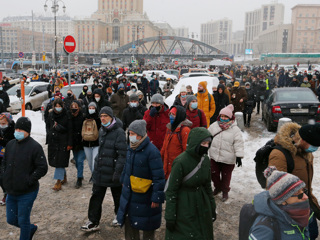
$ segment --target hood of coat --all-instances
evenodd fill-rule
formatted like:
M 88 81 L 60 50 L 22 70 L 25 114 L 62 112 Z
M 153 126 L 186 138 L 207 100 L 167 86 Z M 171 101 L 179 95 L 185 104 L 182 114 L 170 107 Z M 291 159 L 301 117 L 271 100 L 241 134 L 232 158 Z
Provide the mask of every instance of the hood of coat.
M 174 120 L 173 124 L 171 124 L 171 128 L 173 131 L 176 130 L 181 123 L 186 120 L 186 110 L 185 108 L 180 106 L 175 105 L 171 107 L 170 110 L 174 108 L 176 108 L 177 112 L 176 110 L 176 116 Z
M 176 132 L 180 130 L 178 129 L 182 126 L 184 126 L 191 127 L 193 124 L 190 120 L 186 119 L 180 123 L 175 130 Z M 165 126 L 167 126 L 167 128 L 171 130 L 171 124 L 169 123 Z
M 187 144 L 186 152 L 187 152 L 191 155 L 199 157 L 199 161 L 200 160 L 200 156 L 197 152 L 196 150 L 203 140 L 207 138 L 211 138 L 212 137 L 210 133 L 207 129 L 200 127 L 198 127 L 191 130 L 188 137 Z

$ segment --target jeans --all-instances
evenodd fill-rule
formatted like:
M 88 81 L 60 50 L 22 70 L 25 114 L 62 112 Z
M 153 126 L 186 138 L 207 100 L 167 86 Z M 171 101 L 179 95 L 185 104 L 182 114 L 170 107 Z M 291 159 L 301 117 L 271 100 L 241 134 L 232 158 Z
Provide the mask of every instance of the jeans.
M 100 219 L 101 219 L 102 205 L 104 198 L 106 193 L 107 187 L 98 186 L 94 184 L 93 183 L 92 194 L 89 204 L 88 217 L 90 221 L 96 225 L 99 225 Z M 116 216 L 119 207 L 122 188 L 121 186 L 119 187 L 111 187 L 111 191 L 114 203 L 114 212 Z
M 26 194 L 20 195 L 12 195 L 8 194 L 6 202 L 7 206 L 6 208 L 7 222 L 9 224 L 17 227 L 20 228 L 20 240 L 29 240 L 31 236 L 31 232 L 34 232 L 36 228 L 34 224 L 30 224 L 30 216 L 33 205 L 34 202 L 37 196 L 39 189 L 37 190 Z
M 84 147 L 84 151 L 86 156 L 87 161 L 88 159 L 88 164 L 92 174 L 93 171 L 94 169 L 94 160 L 98 153 L 99 147 L 100 146 L 95 146 L 97 147 Z
M 232 172 L 235 166 L 235 164 L 227 164 L 219 162 L 214 161 L 216 160 L 211 159 L 211 178 L 214 184 L 215 189 L 221 190 L 223 193 L 227 193 L 231 190 L 230 185 L 231 180 Z
M 125 240 L 140 240 L 140 232 L 139 230 L 132 227 L 130 221 L 129 217 L 127 215 L 125 222 Z M 154 230 L 152 231 L 141 231 L 143 232 L 143 236 L 142 239 L 145 240 L 154 240 L 155 238 L 155 232 Z
M 73 155 L 76 163 L 77 173 L 77 178 L 83 178 L 83 171 L 84 165 L 84 161 L 86 157 L 84 150 L 82 149 L 83 150 L 74 151 L 73 149 Z
M 66 175 L 66 171 L 65 168 L 55 168 L 54 177 L 55 180 L 63 180 L 65 175 Z

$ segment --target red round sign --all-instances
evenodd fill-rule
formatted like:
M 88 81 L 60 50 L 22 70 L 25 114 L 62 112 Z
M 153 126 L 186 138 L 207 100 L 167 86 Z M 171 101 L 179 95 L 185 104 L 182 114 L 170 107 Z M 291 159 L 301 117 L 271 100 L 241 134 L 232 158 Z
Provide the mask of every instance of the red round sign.
M 178 65 L 178 61 L 175 61 L 175 65 Z
M 69 35 L 65 37 L 64 42 L 64 48 L 66 52 L 71 53 L 75 51 L 76 46 L 76 42 L 74 38 L 70 35 Z

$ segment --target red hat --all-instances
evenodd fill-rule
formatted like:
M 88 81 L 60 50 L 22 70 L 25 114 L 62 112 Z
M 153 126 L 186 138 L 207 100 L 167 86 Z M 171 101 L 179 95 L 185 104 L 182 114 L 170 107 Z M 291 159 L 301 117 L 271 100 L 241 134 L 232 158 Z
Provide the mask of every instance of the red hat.
M 58 93 L 55 93 L 54 97 L 58 96 L 58 97 L 62 98 L 62 94 L 60 92 L 56 92 Z

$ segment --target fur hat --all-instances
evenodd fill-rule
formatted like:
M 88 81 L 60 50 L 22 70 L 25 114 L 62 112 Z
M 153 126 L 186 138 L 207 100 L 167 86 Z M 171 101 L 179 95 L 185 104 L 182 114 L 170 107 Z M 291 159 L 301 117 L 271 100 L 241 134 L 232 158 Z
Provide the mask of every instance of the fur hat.
M 128 131 L 131 131 L 135 133 L 140 136 L 144 137 L 146 134 L 146 125 L 147 125 L 145 120 L 137 120 L 133 121 L 130 125 L 129 124 Z
M 233 116 L 234 106 L 231 104 L 228 105 L 228 106 L 222 109 L 221 110 L 219 114 L 219 116 L 223 115 L 227 116 L 231 119 Z
M 308 143 L 313 146 L 319 147 L 320 145 L 320 124 L 318 123 L 316 124 L 310 124 L 303 126 L 299 129 L 299 133 L 301 138 Z
M 275 166 L 271 166 L 266 169 L 265 168 L 264 175 L 267 180 L 267 186 L 266 188 L 269 192 L 271 198 L 275 203 L 279 205 L 281 204 L 289 198 L 295 193 L 306 186 L 305 183 L 296 176 L 288 173 L 286 172 L 278 171 Z

